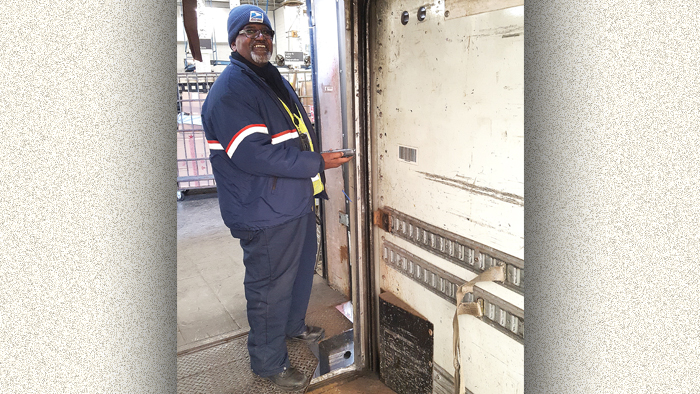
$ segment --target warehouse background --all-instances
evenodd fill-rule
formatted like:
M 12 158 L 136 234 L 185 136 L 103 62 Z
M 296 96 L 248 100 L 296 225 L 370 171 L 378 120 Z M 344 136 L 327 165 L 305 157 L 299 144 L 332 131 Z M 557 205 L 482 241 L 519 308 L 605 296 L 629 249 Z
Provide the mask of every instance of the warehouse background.
M 196 62 L 198 72 L 221 72 L 226 65 L 220 64 L 210 65 L 208 61 L 215 61 L 228 62 L 231 51 L 227 41 L 227 27 L 226 23 L 230 9 L 237 4 L 254 4 L 266 11 L 275 31 L 274 46 L 272 58 L 273 63 L 278 54 L 283 55 L 287 52 L 303 52 L 306 56 L 310 56 L 310 39 L 308 29 L 308 19 L 305 1 L 254 1 L 248 0 L 236 1 L 198 0 L 198 25 L 199 37 L 203 42 L 201 49 L 203 57 L 203 62 Z M 177 31 L 177 48 L 178 72 L 185 72 L 185 61 L 189 64 L 196 64 L 189 51 L 182 19 L 182 5 L 178 2 Z

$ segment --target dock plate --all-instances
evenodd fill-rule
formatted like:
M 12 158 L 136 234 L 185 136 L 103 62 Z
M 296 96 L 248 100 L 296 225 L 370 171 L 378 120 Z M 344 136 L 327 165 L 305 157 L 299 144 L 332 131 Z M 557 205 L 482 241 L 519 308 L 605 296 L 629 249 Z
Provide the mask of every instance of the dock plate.
M 252 372 L 247 349 L 247 334 L 221 344 L 177 357 L 177 394 L 209 393 L 234 394 L 274 394 L 291 393 L 277 388 L 269 381 L 259 377 Z M 287 341 L 289 356 L 292 367 L 299 369 L 310 380 L 318 364 L 318 360 L 306 344 L 298 341 Z M 304 389 L 293 393 L 305 393 Z

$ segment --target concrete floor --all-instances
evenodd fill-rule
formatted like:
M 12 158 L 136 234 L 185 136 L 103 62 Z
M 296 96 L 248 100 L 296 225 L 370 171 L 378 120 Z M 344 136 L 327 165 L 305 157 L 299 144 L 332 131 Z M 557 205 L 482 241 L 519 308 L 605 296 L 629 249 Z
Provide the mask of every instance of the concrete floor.
M 225 339 L 246 334 L 249 328 L 245 311 L 246 303 L 243 288 L 244 267 L 242 250 L 237 240 L 233 238 L 221 219 L 216 193 L 193 193 L 177 203 L 178 236 L 177 257 L 178 274 L 177 311 L 178 353 L 187 353 Z M 326 327 L 327 337 L 337 335 L 351 328 L 352 324 L 334 307 L 348 300 L 339 293 L 329 287 L 322 278 L 317 275 L 314 280 L 314 287 L 307 317 L 307 323 Z M 394 393 L 382 384 L 374 375 L 364 375 L 347 382 L 334 384 L 314 390 L 313 393 L 365 393 L 388 394 Z
M 247 332 L 249 328 L 245 311 L 246 306 L 243 288 L 244 267 L 242 250 L 223 223 L 220 214 L 216 194 L 200 194 L 189 196 L 183 201 L 177 203 L 178 229 L 177 263 L 178 267 L 177 314 L 178 352 L 229 336 Z

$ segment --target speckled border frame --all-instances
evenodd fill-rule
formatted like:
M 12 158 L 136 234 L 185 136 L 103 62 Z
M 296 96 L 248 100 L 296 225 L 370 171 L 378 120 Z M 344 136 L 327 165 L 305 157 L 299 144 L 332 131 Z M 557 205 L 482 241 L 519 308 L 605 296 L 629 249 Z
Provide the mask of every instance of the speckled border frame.
M 526 1 L 525 5 L 525 259 L 529 264 L 524 306 L 527 318 L 525 353 L 525 393 L 688 393 L 697 391 L 700 380 L 700 334 L 697 323 L 700 316 L 697 300 L 700 289 L 697 251 L 700 240 L 700 154 L 700 94 L 697 27 L 700 3 L 674 1 L 644 2 L 628 1 Z
M 56 1 L 4 2 L 0 20 L 4 47 L 0 54 L 4 70 L 0 82 L 2 149 L 0 213 L 0 275 L 2 286 L 0 297 L 0 392 L 65 392 L 175 393 L 176 389 L 176 55 L 176 1 L 79 2 L 74 0 Z
M 60 4 L 44 1 L 3 3 L 0 24 L 3 35 L 0 126 L 2 131 L 0 178 L 0 275 L 2 286 L 0 294 L 0 385 L 4 392 L 176 392 L 176 220 L 175 143 L 176 1 L 86 2 L 68 0 Z M 525 60 L 526 101 L 525 255 L 528 265 L 525 391 L 529 393 L 597 392 L 695 392 L 700 384 L 699 307 L 700 280 L 696 252 L 700 239 L 699 132 L 698 19 L 700 4 L 685 1 L 635 2 L 637 1 L 526 1 Z

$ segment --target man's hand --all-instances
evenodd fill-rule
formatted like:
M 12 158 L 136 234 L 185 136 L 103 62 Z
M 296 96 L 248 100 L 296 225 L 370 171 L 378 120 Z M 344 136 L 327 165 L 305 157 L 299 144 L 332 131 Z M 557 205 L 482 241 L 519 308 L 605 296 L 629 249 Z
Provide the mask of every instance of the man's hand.
M 338 167 L 354 158 L 354 156 L 348 157 L 343 158 L 341 152 L 328 152 L 326 153 L 321 153 L 324 160 L 324 169 L 330 169 Z

